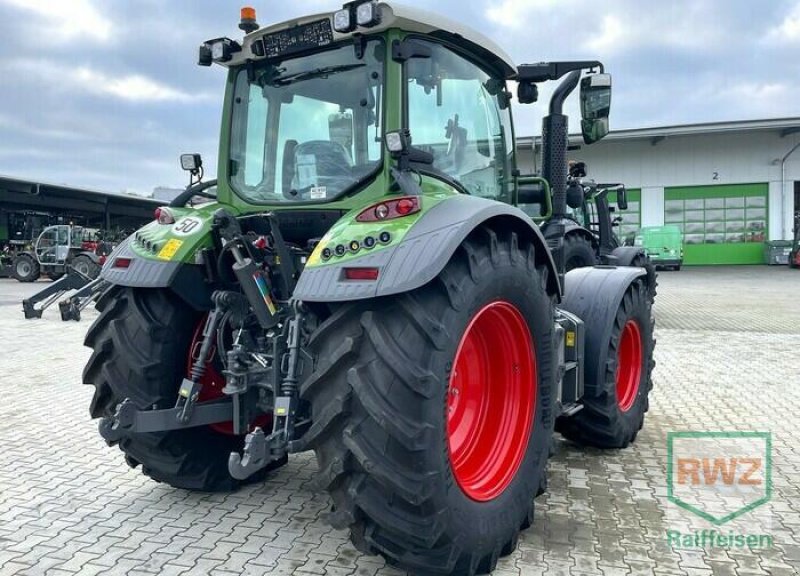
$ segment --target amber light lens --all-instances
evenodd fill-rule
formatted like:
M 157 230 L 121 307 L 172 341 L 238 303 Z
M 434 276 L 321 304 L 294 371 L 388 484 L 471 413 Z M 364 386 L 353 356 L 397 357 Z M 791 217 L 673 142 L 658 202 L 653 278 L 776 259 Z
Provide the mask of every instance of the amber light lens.
M 256 12 L 255 8 L 251 7 L 241 7 L 241 20 L 256 20 Z

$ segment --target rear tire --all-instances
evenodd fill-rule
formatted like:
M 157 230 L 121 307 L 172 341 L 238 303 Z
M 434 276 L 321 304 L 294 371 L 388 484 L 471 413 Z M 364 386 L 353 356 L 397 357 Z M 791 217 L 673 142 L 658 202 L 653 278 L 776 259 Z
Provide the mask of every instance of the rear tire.
M 87 256 L 83 255 L 79 255 L 74 258 L 70 264 L 74 269 L 93 280 L 97 278 L 101 270 L 101 267 Z
M 40 267 L 38 262 L 30 254 L 20 254 L 12 261 L 12 274 L 14 278 L 23 283 L 35 282 L 40 276 Z
M 564 259 L 566 272 L 576 268 L 593 266 L 597 264 L 597 257 L 590 240 L 580 234 L 573 233 L 564 237 Z
M 85 344 L 94 350 L 83 372 L 83 381 L 96 387 L 89 411 L 94 418 L 111 416 L 119 402 L 128 397 L 140 409 L 154 408 L 165 409 L 175 406 L 179 384 L 186 373 L 188 348 L 200 316 L 169 291 L 164 289 L 136 289 L 117 287 L 105 293 L 95 306 L 101 313 L 87 333 Z M 263 478 L 267 470 L 263 470 L 243 482 L 232 478 L 228 471 L 228 456 L 233 451 L 241 451 L 245 437 L 223 434 L 206 426 L 168 432 L 139 434 L 121 438 L 118 444 L 131 468 L 141 464 L 143 473 L 155 480 L 179 488 L 204 491 L 227 491 Z
M 639 254 L 632 261 L 631 266 L 644 268 L 647 273 L 648 291 L 651 303 L 654 303 L 657 292 L 657 284 L 658 286 L 656 266 L 646 254 Z
M 301 397 L 311 404 L 314 423 L 303 439 L 307 447 L 316 450 L 321 485 L 332 494 L 333 510 L 328 520 L 337 528 L 350 528 L 352 541 L 362 552 L 382 554 L 388 562 L 418 574 L 470 574 L 492 571 L 499 557 L 515 550 L 519 531 L 531 525 L 535 495 L 542 484 L 553 430 L 553 299 L 545 291 L 547 271 L 542 254 L 537 261 L 532 244 L 519 247 L 517 235 L 509 232 L 502 239 L 489 229 L 481 229 L 468 238 L 434 282 L 409 293 L 343 306 L 319 327 L 309 343 L 318 365 L 301 387 Z M 504 381 L 507 390 L 516 390 L 528 365 L 525 357 L 534 359 L 534 382 L 526 384 L 536 395 L 530 429 L 511 426 L 510 430 L 530 430 L 509 442 L 501 435 L 496 438 L 499 453 L 514 454 L 503 480 L 491 470 L 500 461 L 490 454 L 485 469 L 470 470 L 463 448 L 471 430 L 493 429 L 487 414 L 512 422 L 525 412 L 506 402 L 513 394 L 497 394 L 501 409 L 481 411 L 477 426 L 461 425 L 464 411 L 453 398 L 472 390 L 458 375 L 462 360 L 469 357 L 478 373 L 502 356 L 505 348 L 528 351 L 509 363 L 515 372 Z M 482 363 L 482 354 L 461 355 L 461 347 L 493 306 L 507 307 L 510 318 L 518 315 L 534 347 L 516 347 L 504 336 L 492 343 L 496 354 Z
M 583 401 L 584 408 L 574 416 L 558 418 L 556 429 L 567 439 L 583 444 L 603 448 L 624 448 L 634 441 L 638 432 L 642 428 L 645 414 L 649 407 L 649 394 L 652 388 L 653 350 L 656 342 L 653 337 L 654 325 L 651 304 L 647 289 L 642 281 L 635 281 L 627 290 L 614 318 L 605 361 L 588 358 L 585 364 L 585 377 L 588 388 L 597 391 L 597 396 L 586 396 Z M 602 338 L 607 327 L 587 325 L 586 338 Z M 638 347 L 639 353 L 631 352 L 631 347 Z M 602 373 L 596 373 L 599 365 Z

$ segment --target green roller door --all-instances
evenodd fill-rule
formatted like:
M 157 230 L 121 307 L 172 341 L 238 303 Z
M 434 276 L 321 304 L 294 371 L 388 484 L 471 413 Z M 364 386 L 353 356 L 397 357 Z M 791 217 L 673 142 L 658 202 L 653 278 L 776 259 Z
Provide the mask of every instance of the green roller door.
M 764 262 L 764 244 L 767 238 L 768 206 L 768 184 L 750 184 L 665 188 L 664 223 L 680 226 L 684 236 L 684 264 L 691 265 L 731 264 L 758 264 Z

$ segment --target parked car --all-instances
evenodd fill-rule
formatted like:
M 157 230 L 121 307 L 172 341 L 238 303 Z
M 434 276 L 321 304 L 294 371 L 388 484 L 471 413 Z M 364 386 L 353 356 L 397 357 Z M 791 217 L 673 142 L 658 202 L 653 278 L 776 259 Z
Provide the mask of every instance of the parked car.
M 634 239 L 634 246 L 643 246 L 652 263 L 658 268 L 665 269 L 680 270 L 683 262 L 683 237 L 680 228 L 674 224 L 662 226 L 644 227 L 639 230 Z

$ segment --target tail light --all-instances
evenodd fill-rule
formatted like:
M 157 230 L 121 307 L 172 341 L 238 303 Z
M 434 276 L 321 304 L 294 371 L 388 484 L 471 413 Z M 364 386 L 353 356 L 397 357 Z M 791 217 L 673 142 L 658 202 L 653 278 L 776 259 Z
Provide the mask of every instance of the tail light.
M 419 212 L 421 208 L 420 198 L 416 196 L 407 196 L 405 197 L 395 198 L 383 201 L 367 208 L 356 217 L 356 221 L 361 222 L 379 222 L 398 218 L 410 215 Z
M 131 263 L 131 259 L 129 258 L 117 258 L 114 260 L 113 267 L 116 268 L 121 268 L 125 269 L 129 268 L 129 267 Z
M 166 207 L 159 207 L 155 209 L 154 215 L 155 219 L 159 224 L 166 225 L 170 225 L 175 223 L 175 218 L 171 211 Z

